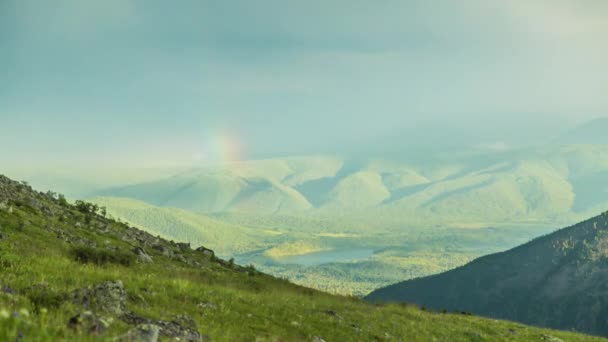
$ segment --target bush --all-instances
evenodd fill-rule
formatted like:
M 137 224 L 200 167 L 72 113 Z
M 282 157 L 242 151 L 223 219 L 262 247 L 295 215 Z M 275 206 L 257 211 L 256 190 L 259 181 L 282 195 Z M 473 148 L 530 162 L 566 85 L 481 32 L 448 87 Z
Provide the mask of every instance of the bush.
M 83 263 L 92 263 L 97 265 L 114 264 L 129 266 L 134 262 L 135 258 L 133 254 L 117 251 L 111 251 L 89 247 L 76 247 L 71 250 L 71 254 L 76 261 Z
M 34 306 L 34 313 L 39 314 L 42 309 L 55 309 L 61 306 L 68 296 L 65 293 L 61 293 L 47 288 L 41 287 L 34 287 L 26 291 L 26 295 Z
M 256 270 L 254 265 L 253 264 L 249 264 L 246 268 L 247 272 L 249 276 L 255 276 L 256 274 Z

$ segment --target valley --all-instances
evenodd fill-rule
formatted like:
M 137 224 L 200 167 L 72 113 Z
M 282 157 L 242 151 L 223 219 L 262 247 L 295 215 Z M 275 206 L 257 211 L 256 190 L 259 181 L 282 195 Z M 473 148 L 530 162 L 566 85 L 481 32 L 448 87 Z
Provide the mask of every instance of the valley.
M 608 179 L 608 146 L 604 145 L 565 145 L 555 148 L 538 147 L 498 152 L 467 151 L 451 157 L 437 156 L 430 161 L 397 162 L 380 159 L 356 160 L 326 156 L 309 156 L 235 162 L 230 164 L 192 168 L 164 178 L 94 190 L 89 200 L 107 208 L 112 216 L 166 238 L 210 246 L 219 255 L 301 284 L 334 293 L 363 296 L 376 289 L 403 280 L 439 273 L 462 265 L 482 255 L 503 251 L 593 214 L 608 204 L 601 188 L 591 191 L 595 184 Z
M 363 226 L 361 221 L 356 222 L 343 218 L 339 219 L 286 216 L 251 215 L 243 213 L 199 214 L 181 209 L 157 207 L 137 200 L 105 197 L 92 199 L 96 203 L 106 208 L 109 214 L 155 235 L 178 241 L 187 241 L 195 245 L 204 244 L 226 259 L 233 258 L 240 265 L 253 265 L 264 272 L 289 279 L 295 283 L 339 294 L 363 296 L 375 289 L 403 280 L 433 274 L 459 266 L 479 256 L 507 249 L 550 231 L 550 227 L 540 226 L 489 228 L 436 228 L 387 230 L 383 224 L 374 225 L 370 220 Z

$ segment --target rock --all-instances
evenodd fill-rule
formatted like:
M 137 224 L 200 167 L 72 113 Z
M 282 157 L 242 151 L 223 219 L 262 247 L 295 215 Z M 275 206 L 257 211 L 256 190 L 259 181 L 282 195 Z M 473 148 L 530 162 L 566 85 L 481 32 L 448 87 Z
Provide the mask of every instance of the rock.
M 173 322 L 182 326 L 188 328 L 196 330 L 197 326 L 196 321 L 192 318 L 190 316 L 184 315 L 178 315 L 174 317 Z
M 192 342 L 198 342 L 201 340 L 201 336 L 199 332 L 194 329 L 182 326 L 178 323 L 173 321 L 169 322 L 165 321 L 158 321 L 154 322 L 160 327 L 160 332 L 161 336 L 181 341 Z
M 132 313 L 127 313 L 121 317 L 126 323 L 139 325 L 146 324 L 154 325 L 159 327 L 159 335 L 166 338 L 189 342 L 197 342 L 201 341 L 201 334 L 196 329 L 196 322 L 191 318 L 185 315 L 176 316 L 172 321 L 154 320 L 138 316 Z
M 72 302 L 77 305 L 81 305 L 85 308 L 91 310 L 96 313 L 100 313 L 118 316 L 122 315 L 125 311 L 126 292 L 125 292 L 123 284 L 120 280 L 115 281 L 109 281 L 90 287 L 74 291 L 71 295 Z
M 323 338 L 316 336 L 314 336 L 311 341 L 314 342 L 326 342 Z
M 137 255 L 137 257 L 138 261 L 142 263 L 149 263 L 153 262 L 152 258 L 140 247 L 137 247 L 131 251 Z
M 191 244 L 189 243 L 177 243 L 177 247 L 181 250 L 183 251 L 187 251 L 191 250 Z
M 141 324 L 134 328 L 129 330 L 126 334 L 116 339 L 116 341 L 133 342 L 154 342 L 158 341 L 160 331 L 160 327 L 156 325 L 152 324 Z
M 342 320 L 342 317 L 336 312 L 332 310 L 326 310 L 325 313 L 326 314 L 332 317 L 333 317 L 338 320 Z
M 188 263 L 188 260 L 182 255 L 181 254 L 177 254 L 176 257 L 176 259 L 184 263 Z
M 85 311 L 69 319 L 68 323 L 68 327 L 74 330 L 79 331 L 86 332 L 90 334 L 95 334 L 95 335 L 103 333 L 110 326 L 112 322 L 112 318 L 105 318 L 99 317 L 94 314 L 90 311 Z
M 174 251 L 169 248 L 165 246 L 160 244 L 155 244 L 157 245 L 153 245 L 152 248 L 160 253 L 164 256 L 169 258 L 173 258 L 174 256 Z
M 215 310 L 217 307 L 214 303 L 208 302 L 202 302 L 197 305 L 198 308 L 203 310 L 207 310 L 212 309 L 210 310 Z
M 541 340 L 551 342 L 565 342 L 562 339 L 548 335 L 543 334 L 542 336 L 541 334 Z
M 196 248 L 196 251 L 201 253 L 206 256 L 210 258 L 215 256 L 215 255 L 214 251 L 203 246 Z

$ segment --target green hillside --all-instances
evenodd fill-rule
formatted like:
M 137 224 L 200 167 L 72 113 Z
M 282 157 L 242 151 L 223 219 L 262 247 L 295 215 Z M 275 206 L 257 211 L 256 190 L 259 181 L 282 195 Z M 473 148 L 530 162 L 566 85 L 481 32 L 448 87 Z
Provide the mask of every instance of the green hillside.
M 532 340 L 597 341 L 601 339 L 573 333 L 534 328 L 515 323 L 493 320 L 455 313 L 430 313 L 405 305 L 372 305 L 355 298 L 335 296 L 293 285 L 285 281 L 218 259 L 206 249 L 192 250 L 190 245 L 170 242 L 95 213 L 104 211 L 93 205 L 82 202 L 72 206 L 53 193 L 38 193 L 28 186 L 0 177 L 0 341 L 156 341 L 159 336 L 161 340 L 202 341 L 361 341 L 403 340 L 412 341 L 446 340 L 455 341 L 485 340 L 490 341 L 528 341 Z
M 156 207 L 141 201 L 125 198 L 109 198 L 100 197 L 91 199 L 91 201 L 106 208 L 109 214 L 126 222 L 136 225 L 141 229 L 155 235 L 159 235 L 165 238 L 178 241 L 187 241 L 195 245 L 205 245 L 214 250 L 220 255 L 228 255 L 258 249 L 266 246 L 265 239 L 275 236 L 273 234 L 245 228 L 208 217 L 204 215 L 180 209 Z
M 368 300 L 378 302 L 411 302 L 434 309 L 463 310 L 477 314 L 523 322 L 529 324 L 579 331 L 602 335 L 608 335 L 608 212 L 589 220 L 536 239 L 526 244 L 505 252 L 482 257 L 466 265 L 438 275 L 406 281 L 375 291 L 368 296 Z

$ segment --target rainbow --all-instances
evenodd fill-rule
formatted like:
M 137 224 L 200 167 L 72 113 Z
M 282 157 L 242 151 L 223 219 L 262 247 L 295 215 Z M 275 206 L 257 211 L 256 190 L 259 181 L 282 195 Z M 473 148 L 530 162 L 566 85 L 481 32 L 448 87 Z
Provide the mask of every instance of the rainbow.
M 224 130 L 218 130 L 204 135 L 202 142 L 200 151 L 196 155 L 195 159 L 204 163 L 221 164 L 225 164 L 244 160 L 245 150 L 243 140 L 238 134 Z

